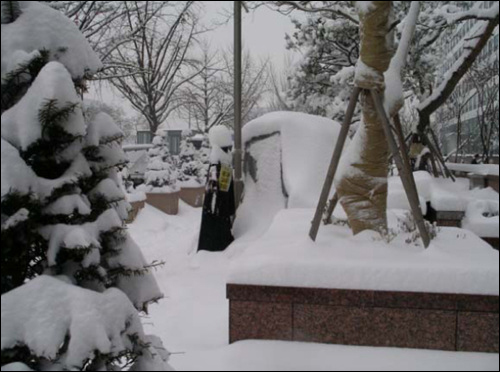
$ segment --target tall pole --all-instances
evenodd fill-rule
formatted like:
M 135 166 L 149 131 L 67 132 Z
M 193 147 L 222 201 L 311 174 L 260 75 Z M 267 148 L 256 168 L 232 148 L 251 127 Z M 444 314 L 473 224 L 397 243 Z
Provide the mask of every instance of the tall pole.
M 242 1 L 234 1 L 234 111 L 235 115 L 234 130 L 234 140 L 235 144 L 234 153 L 234 171 L 235 169 L 234 182 L 235 196 L 236 206 L 238 207 L 243 191 L 242 168 L 242 161 L 243 157 L 242 148 Z

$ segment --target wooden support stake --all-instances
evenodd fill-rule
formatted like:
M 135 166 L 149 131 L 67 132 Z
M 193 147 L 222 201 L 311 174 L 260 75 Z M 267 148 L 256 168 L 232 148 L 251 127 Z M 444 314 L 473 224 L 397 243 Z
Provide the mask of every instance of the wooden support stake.
M 331 200 L 330 200 L 324 216 L 324 221 L 325 225 L 333 224 L 332 223 L 332 216 L 335 210 L 337 205 L 338 205 L 339 199 L 338 193 L 336 192 Z
M 416 185 L 413 174 L 405 163 L 401 154 L 399 151 L 397 143 L 393 135 L 391 123 L 385 111 L 383 100 L 381 94 L 375 90 L 371 90 L 372 95 L 376 109 L 381 121 L 391 150 L 398 169 L 407 195 L 409 199 L 410 205 L 424 244 L 425 248 L 429 248 L 431 240 L 427 229 L 422 211 L 417 189 L 414 185 Z
M 354 114 L 362 88 L 355 87 L 351 96 L 349 104 L 341 131 L 335 148 L 327 175 L 316 211 L 309 234 L 312 240 L 316 241 L 317 236 L 329 196 L 340 161 L 345 144 L 348 137 Z

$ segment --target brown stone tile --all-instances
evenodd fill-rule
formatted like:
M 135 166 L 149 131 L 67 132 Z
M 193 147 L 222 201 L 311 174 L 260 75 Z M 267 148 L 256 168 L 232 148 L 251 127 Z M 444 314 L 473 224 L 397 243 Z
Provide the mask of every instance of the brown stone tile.
M 453 311 L 457 309 L 457 296 L 452 294 L 417 293 L 407 292 L 374 292 L 374 307 L 387 308 L 413 309 L 434 310 L 446 310 Z
M 295 305 L 294 310 L 294 341 L 301 341 L 350 345 L 395 347 L 445 350 L 455 350 L 456 322 L 455 312 L 392 309 L 320 306 L 316 305 Z
M 231 300 L 242 301 L 264 302 L 293 303 L 295 292 L 301 290 L 298 288 L 283 287 L 261 286 L 241 285 L 227 284 L 227 298 Z
M 373 292 L 369 291 L 344 290 L 332 289 L 310 288 L 275 287 L 269 286 L 253 286 L 228 284 L 227 289 L 227 298 L 231 300 L 244 301 L 267 302 L 289 303 L 302 304 L 319 304 L 343 306 L 373 306 Z
M 232 343 L 243 340 L 257 339 L 258 340 L 275 340 L 292 341 L 292 304 L 255 302 L 231 301 L 230 306 L 230 342 Z
M 462 312 L 474 312 L 499 313 L 499 297 L 497 296 L 466 295 L 457 295 L 457 309 Z
M 480 352 L 499 353 L 499 314 L 473 313 L 459 313 L 458 318 L 458 338 L 457 347 L 458 351 L 473 352 Z

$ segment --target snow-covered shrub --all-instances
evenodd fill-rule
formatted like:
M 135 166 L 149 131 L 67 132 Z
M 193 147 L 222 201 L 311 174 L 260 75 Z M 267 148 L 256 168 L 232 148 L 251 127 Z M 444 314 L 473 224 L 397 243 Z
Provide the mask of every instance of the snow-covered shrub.
M 206 168 L 201 158 L 200 152 L 196 150 L 189 137 L 185 136 L 181 143 L 179 158 L 179 169 L 180 173 L 179 177 L 180 185 L 184 187 L 199 187 L 204 185 L 206 176 Z
M 2 314 L 2 337 L 1 341 L 2 359 L 15 359 L 14 355 L 30 354 L 34 355 L 33 359 L 24 362 L 39 370 L 46 370 L 42 366 L 51 366 L 52 370 L 111 370 L 112 365 L 119 366 L 132 355 L 136 355 L 135 367 L 140 366 L 140 370 L 160 370 L 162 364 L 156 363 L 169 357 L 156 349 L 157 340 L 145 335 L 137 312 L 124 293 L 113 288 L 101 293 L 81 288 L 54 277 L 43 275 L 29 282 L 25 285 L 2 296 L 1 300 Z M 37 309 L 38 316 L 33 316 L 33 309 Z
M 1 364 L 22 363 L 35 370 L 111 370 L 137 368 L 144 365 L 154 371 L 167 368 L 150 346 L 159 342 L 144 335 L 138 316 L 138 311 L 146 311 L 148 304 L 160 299 L 162 295 L 139 248 L 127 233 L 124 223 L 129 207 L 119 181 L 118 170 L 127 161 L 119 143 L 124 135 L 108 115 L 96 112 L 86 117 L 82 111 L 82 102 L 77 90 L 83 76 L 95 72 L 100 65 L 76 27 L 57 11 L 36 2 L 20 2 L 22 14 L 13 22 L 2 25 L 1 202 L 1 251 L 2 327 Z M 40 67 L 41 59 L 16 59 L 12 56 L 26 54 L 41 55 L 42 48 L 50 48 L 46 53 L 48 63 Z M 27 71 L 14 78 L 7 73 L 21 68 Z M 22 36 L 37 35 L 27 41 Z M 3 91 L 13 88 L 13 95 Z M 4 92 L 7 104 L 4 108 Z
M 145 187 L 141 188 L 141 191 L 152 193 L 173 193 L 179 191 L 179 187 L 177 183 L 178 174 L 173 157 L 171 156 L 167 142 L 163 136 L 156 136 L 153 141 L 153 148 L 150 149 L 148 153 L 149 158 L 147 170 L 145 177 Z

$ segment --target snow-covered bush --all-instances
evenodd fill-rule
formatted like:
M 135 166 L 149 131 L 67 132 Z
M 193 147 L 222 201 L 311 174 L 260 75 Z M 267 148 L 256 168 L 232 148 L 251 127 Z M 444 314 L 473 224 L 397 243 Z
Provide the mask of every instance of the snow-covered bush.
M 140 367 L 139 371 L 158 370 L 160 366 L 151 361 L 166 359 L 168 355 L 161 355 L 155 348 L 156 340 L 145 335 L 137 312 L 124 293 L 116 289 L 112 288 L 100 293 L 75 286 L 60 279 L 43 275 L 29 282 L 25 285 L 2 296 L 1 300 L 2 314 L 2 333 L 1 344 L 3 360 L 22 353 L 35 355 L 33 359 L 24 362 L 37 369 L 44 365 L 51 366 L 52 370 L 108 370 L 110 363 L 120 365 L 132 354 L 136 354 L 137 358 L 135 365 Z M 33 309 L 37 309 L 38 316 L 33 316 Z
M 2 342 L 1 349 L 2 364 L 22 363 L 36 370 L 102 370 L 133 369 L 147 365 L 152 371 L 167 368 L 151 347 L 159 342 L 144 336 L 137 311 L 146 311 L 148 304 L 160 299 L 162 295 L 139 248 L 128 234 L 123 221 L 128 217 L 129 207 L 119 181 L 118 170 L 127 161 L 119 143 L 124 135 L 107 114 L 99 113 L 83 116 L 81 99 L 77 91 L 83 77 L 95 72 L 100 65 L 74 24 L 55 10 L 36 2 L 20 2 L 21 15 L 13 22 L 2 24 L 1 208 L 2 219 L 1 234 Z M 40 67 L 42 59 L 14 59 L 14 55 L 42 55 L 43 48 L 50 48 L 45 53 L 47 63 Z M 9 71 L 26 71 L 12 76 Z
M 177 183 L 178 174 L 173 157 L 171 156 L 167 142 L 163 136 L 156 136 L 153 141 L 153 148 L 149 150 L 148 154 L 149 158 L 147 170 L 145 177 L 145 186 L 140 190 L 150 193 L 173 193 L 179 191 L 179 187 Z
M 205 184 L 206 172 L 204 163 L 201 159 L 201 152 L 196 150 L 189 137 L 184 136 L 181 145 L 179 157 L 179 170 L 180 172 L 179 179 L 181 187 L 199 187 Z

